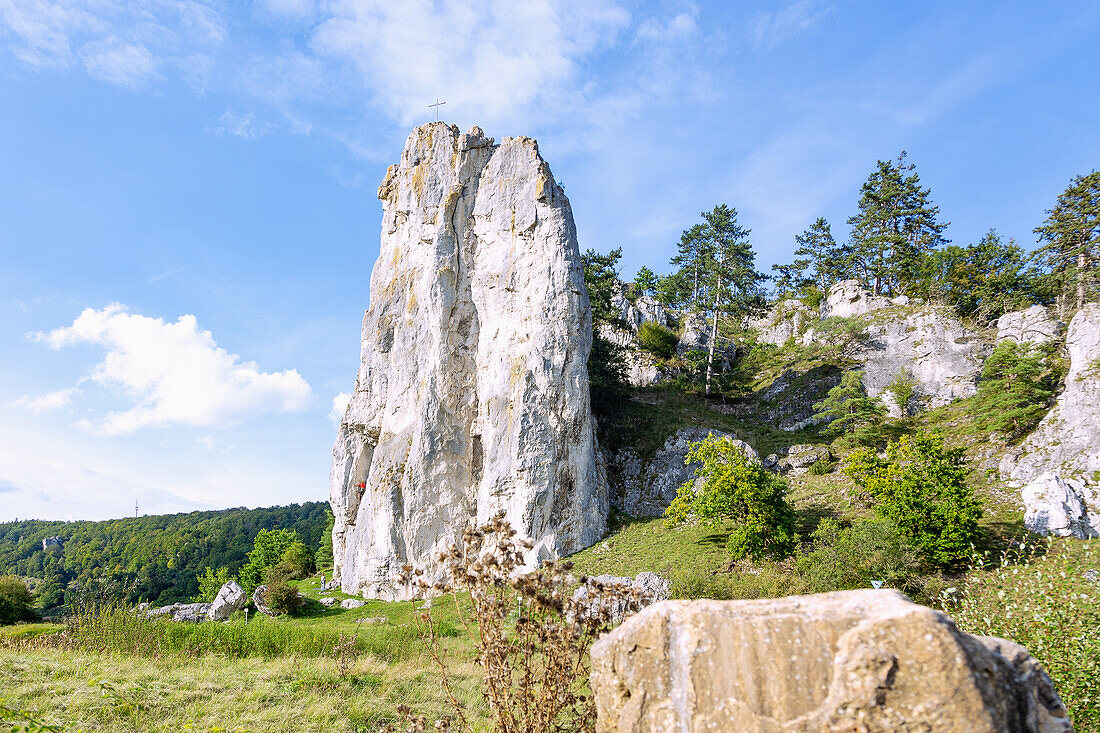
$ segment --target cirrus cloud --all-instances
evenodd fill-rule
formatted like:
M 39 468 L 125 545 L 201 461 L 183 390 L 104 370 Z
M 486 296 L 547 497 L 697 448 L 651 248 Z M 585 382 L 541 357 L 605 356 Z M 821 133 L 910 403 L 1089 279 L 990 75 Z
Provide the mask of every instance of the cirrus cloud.
M 136 403 L 128 409 L 109 412 L 101 418 L 84 422 L 94 431 L 109 435 L 126 435 L 144 427 L 174 425 L 223 427 L 257 415 L 304 410 L 312 398 L 312 388 L 295 369 L 264 373 L 256 364 L 218 347 L 211 333 L 200 328 L 194 315 L 181 315 L 175 323 L 130 312 L 117 302 L 100 309 L 87 308 L 69 325 L 44 333 L 33 333 L 31 337 L 55 349 L 84 342 L 105 348 L 105 358 L 93 369 L 88 379 L 110 390 L 118 391 Z

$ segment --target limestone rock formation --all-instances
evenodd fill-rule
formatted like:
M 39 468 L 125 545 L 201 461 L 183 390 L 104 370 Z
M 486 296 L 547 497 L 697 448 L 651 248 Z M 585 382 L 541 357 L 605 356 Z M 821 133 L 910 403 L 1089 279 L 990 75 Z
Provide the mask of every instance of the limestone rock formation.
M 820 315 L 822 319 L 833 316 L 838 317 L 850 317 L 862 315 L 891 305 L 891 301 L 884 297 L 871 295 L 857 280 L 845 280 L 832 285 L 820 307 Z
M 1049 308 L 1039 305 L 1034 305 L 1029 308 L 1004 314 L 996 322 L 996 342 L 1010 340 L 1020 343 L 1044 344 L 1059 339 L 1065 329 L 1065 325 L 1053 315 Z
M 747 326 L 757 330 L 757 341 L 781 346 L 791 339 L 800 340 L 807 330 L 818 317 L 816 313 L 800 301 L 793 299 L 789 299 L 778 302 L 764 317 L 749 320 Z
M 208 616 L 211 620 L 222 621 L 227 620 L 233 612 L 242 610 L 247 604 L 248 596 L 236 581 L 230 580 L 222 586 L 215 599 L 210 605 Z
M 497 146 L 476 127 L 464 134 L 442 122 L 417 127 L 408 138 L 399 163 L 390 167 L 379 191 L 383 212 L 380 254 L 371 276 L 370 305 L 362 326 L 361 367 L 333 452 L 329 499 L 336 518 L 333 533 L 335 574 L 344 592 L 388 599 L 408 599 L 412 591 L 395 580 L 406 562 L 425 568 L 428 579 L 440 575 L 436 554 L 449 548 L 467 523 L 485 521 L 500 511 L 520 534 L 536 543 L 528 561 L 570 553 L 597 541 L 606 528 L 607 497 L 590 408 L 586 362 L 590 348 L 591 314 L 570 205 L 531 138 L 506 138 Z
M 1066 479 L 1080 479 L 1096 484 L 1100 478 L 1100 303 L 1091 303 L 1084 306 L 1071 320 L 1066 336 L 1066 347 L 1070 362 L 1063 392 L 1058 397 L 1054 406 L 1030 435 L 1002 459 L 999 468 L 1001 476 L 1021 485 L 1044 473 L 1052 472 Z
M 914 311 L 878 315 L 866 328 L 867 340 L 854 357 L 863 363 L 864 385 L 869 395 L 878 396 L 899 378 L 911 377 L 915 381 L 914 388 L 916 398 L 932 409 L 957 399 L 973 396 L 977 390 L 977 379 L 989 350 L 988 344 L 976 334 L 968 331 L 953 313 L 943 306 L 925 305 Z
M 832 459 L 831 451 L 827 445 L 817 444 L 798 444 L 789 447 L 785 456 L 771 455 L 765 459 L 765 465 L 781 473 L 788 473 L 792 476 L 798 476 L 807 473 L 812 465 L 820 461 L 828 461 Z
M 710 327 L 706 319 L 700 313 L 686 313 L 682 319 L 682 326 L 681 337 L 677 349 L 681 354 L 694 350 L 707 350 L 709 342 Z
M 632 302 L 626 296 L 625 287 L 613 296 L 612 305 L 618 310 L 619 318 L 625 327 L 635 334 L 644 322 L 652 322 L 665 327 L 671 327 L 675 324 L 675 320 L 665 307 L 649 296 L 640 296 Z
M 697 427 L 682 428 L 669 436 L 663 445 L 650 460 L 644 460 L 632 449 L 622 449 L 608 460 L 608 471 L 611 489 L 611 504 L 620 511 L 634 517 L 660 517 L 676 496 L 680 486 L 690 479 L 699 467 L 697 463 L 685 464 L 690 443 L 704 439 L 709 433 L 729 439 L 752 460 L 759 461 L 759 456 L 754 449 L 731 433 Z
M 168 606 L 149 609 L 144 612 L 147 618 L 164 618 L 171 621 L 196 623 L 204 620 L 209 617 L 211 603 L 192 603 L 188 604 L 176 603 Z
M 1071 479 L 1064 479 L 1053 473 L 1044 473 L 1030 482 L 1020 491 L 1025 507 L 1024 525 L 1028 529 L 1039 534 L 1066 537 L 1087 538 L 1100 537 L 1100 489 L 1095 489 L 1082 481 Z
M 648 607 L 593 644 L 591 682 L 598 710 L 597 730 L 603 733 L 652 732 L 677 730 L 749 733 L 817 733 L 823 731 L 966 731 L 976 733 L 1066 733 L 1072 730 L 1064 707 L 1045 673 L 1023 648 L 998 639 L 978 639 L 960 631 L 945 614 L 915 604 L 896 590 L 868 590 L 751 601 L 667 601 Z
M 600 323 L 599 328 L 600 335 L 607 340 L 622 347 L 622 352 L 626 365 L 626 377 L 629 384 L 635 387 L 644 387 L 656 384 L 664 380 L 667 376 L 659 366 L 652 354 L 640 348 L 635 337 L 636 330 L 632 331 L 616 326 Z

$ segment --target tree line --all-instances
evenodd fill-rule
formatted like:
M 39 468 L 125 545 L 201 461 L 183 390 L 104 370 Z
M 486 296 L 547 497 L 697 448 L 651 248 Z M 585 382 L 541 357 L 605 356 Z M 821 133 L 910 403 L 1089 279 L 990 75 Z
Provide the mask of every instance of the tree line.
M 331 562 L 331 544 L 325 542 L 331 522 L 326 502 L 310 502 L 258 509 L 234 509 L 98 521 L 67 522 L 34 520 L 0 523 L 0 574 L 35 578 L 39 608 L 50 609 L 69 604 L 77 594 L 92 589 L 108 589 L 113 596 L 132 603 L 147 601 L 157 605 L 189 601 L 200 593 L 200 578 L 210 569 L 223 569 L 232 577 L 248 567 L 257 535 L 266 531 L 284 530 L 295 535 L 312 552 L 319 550 L 318 562 Z M 60 537 L 60 545 L 43 546 L 43 539 Z
M 847 219 L 849 237 L 838 242 L 828 221 L 821 216 L 795 238 L 794 260 L 773 266 L 771 276 L 756 271 L 749 230 L 739 223 L 737 209 L 721 204 L 701 215 L 703 220 L 682 232 L 670 273 L 659 278 L 647 267 L 640 268 L 633 284 L 635 292 L 649 294 L 669 306 L 709 314 L 716 328 L 718 314 L 742 315 L 760 307 L 768 298 L 763 285 L 771 280 L 771 299 L 794 297 L 819 301 L 834 283 L 854 278 L 875 295 L 919 297 L 949 303 L 962 316 L 989 322 L 1004 313 L 1034 304 L 1056 305 L 1062 317 L 1100 296 L 1100 171 L 1075 176 L 1034 231 L 1037 247 L 1029 254 L 1020 245 L 991 229 L 977 242 L 964 246 L 951 244 L 944 233 L 949 225 L 904 151 L 893 161 L 880 160 L 860 189 L 856 213 Z

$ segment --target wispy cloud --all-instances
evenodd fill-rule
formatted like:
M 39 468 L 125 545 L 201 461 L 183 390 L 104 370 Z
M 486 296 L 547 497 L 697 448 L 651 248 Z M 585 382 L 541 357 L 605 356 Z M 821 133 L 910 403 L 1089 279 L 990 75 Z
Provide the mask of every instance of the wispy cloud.
M 330 15 L 318 25 L 309 43 L 314 53 L 351 69 L 378 107 L 390 110 L 402 125 L 425 117 L 425 105 L 437 95 L 449 101 L 448 116 L 472 116 L 485 120 L 499 120 L 538 101 L 576 95 L 579 66 L 588 55 L 612 42 L 631 21 L 629 11 L 610 0 L 540 0 L 522 3 L 498 0 L 478 4 L 469 0 L 441 4 L 422 2 L 393 3 L 388 0 L 337 0 L 329 4 Z
M 9 403 L 10 407 L 23 407 L 37 414 L 62 408 L 71 404 L 73 396 L 80 393 L 76 387 L 52 392 L 41 396 L 32 398 L 28 396 L 21 397 Z
M 71 325 L 31 336 L 56 350 L 75 343 L 89 343 L 105 347 L 105 357 L 92 371 L 90 380 L 116 391 L 137 404 L 128 409 L 111 412 L 85 426 L 107 435 L 129 434 L 143 427 L 176 424 L 199 426 L 226 426 L 255 415 L 301 410 L 307 407 L 313 393 L 310 386 L 295 369 L 268 373 L 217 346 L 211 333 L 200 329 L 194 315 L 182 315 L 175 323 L 131 313 L 118 303 L 99 310 L 85 309 Z
M 228 108 L 219 118 L 218 123 L 214 130 L 218 134 L 235 136 L 248 140 L 256 139 L 266 134 L 269 130 L 268 124 L 258 123 L 255 114 L 251 112 L 245 113 L 238 113 Z
M 752 19 L 749 30 L 754 45 L 766 47 L 775 45 L 796 35 L 814 28 L 835 9 L 832 5 L 825 6 L 818 0 L 798 0 L 777 11 L 757 13 Z
M 143 87 L 160 77 L 157 71 L 157 63 L 152 54 L 145 46 L 139 43 L 127 43 L 115 38 L 85 44 L 81 50 L 80 55 L 85 68 L 93 78 L 121 87 L 135 89 Z

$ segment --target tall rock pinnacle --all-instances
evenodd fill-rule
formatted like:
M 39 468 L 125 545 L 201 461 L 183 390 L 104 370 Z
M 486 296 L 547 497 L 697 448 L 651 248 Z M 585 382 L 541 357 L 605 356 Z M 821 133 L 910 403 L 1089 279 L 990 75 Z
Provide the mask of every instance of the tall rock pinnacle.
M 370 305 L 362 326 L 361 363 L 355 389 L 339 429 L 330 477 L 335 574 L 345 592 L 387 599 L 406 599 L 411 594 L 394 580 L 406 562 L 426 569 L 429 578 L 440 572 L 436 555 L 457 540 L 464 527 L 503 511 L 515 530 L 535 543 L 529 562 L 572 552 L 596 542 L 606 530 L 607 487 L 595 440 L 586 363 L 591 345 L 591 313 L 570 205 L 531 138 L 507 138 L 498 146 L 477 127 L 464 134 L 444 123 L 429 123 L 412 131 L 398 164 L 390 167 L 378 193 L 383 205 L 381 248 L 370 282 Z

